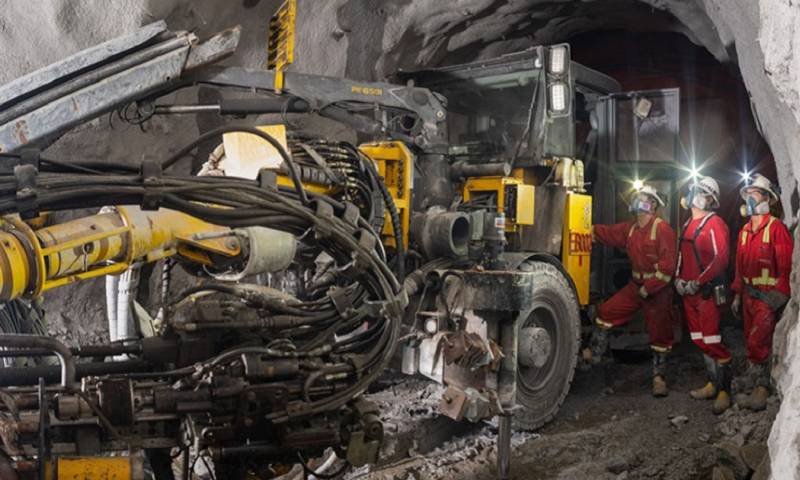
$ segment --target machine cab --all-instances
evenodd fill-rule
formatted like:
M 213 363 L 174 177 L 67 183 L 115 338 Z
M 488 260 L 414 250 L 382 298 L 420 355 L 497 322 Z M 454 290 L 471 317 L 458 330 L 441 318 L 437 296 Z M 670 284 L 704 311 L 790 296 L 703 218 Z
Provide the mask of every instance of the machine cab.
M 508 250 L 543 252 L 558 257 L 569 268 L 570 234 L 564 227 L 569 221 L 569 194 L 590 195 L 591 223 L 613 223 L 628 220 L 628 200 L 638 181 L 647 181 L 663 192 L 668 202 L 661 215 L 674 226 L 678 220 L 679 89 L 625 92 L 615 79 L 570 60 L 569 44 L 536 47 L 484 61 L 415 72 L 400 72 L 397 79 L 436 91 L 447 99 L 447 121 L 450 161 L 457 171 L 498 174 L 518 177 L 535 186 L 534 224 L 520 228 L 509 237 Z M 590 300 L 582 299 L 583 305 L 606 298 L 630 280 L 630 265 L 624 252 L 596 245 L 591 254 L 591 276 L 588 272 L 589 259 L 581 259 L 581 270 L 569 272 L 575 284 L 586 282 Z

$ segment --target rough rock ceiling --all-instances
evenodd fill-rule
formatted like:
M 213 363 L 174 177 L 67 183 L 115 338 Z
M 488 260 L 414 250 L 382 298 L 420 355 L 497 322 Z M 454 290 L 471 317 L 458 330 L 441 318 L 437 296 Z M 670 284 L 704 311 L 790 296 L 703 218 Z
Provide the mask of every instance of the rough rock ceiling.
M 337 10 L 338 27 L 351 38 L 347 50 L 348 72 L 363 73 L 368 76 L 388 74 L 400 68 L 458 62 L 515 50 L 534 44 L 556 43 L 586 31 L 616 29 L 635 31 L 670 31 L 682 33 L 695 43 L 706 48 L 720 61 L 729 61 L 729 54 L 699 2 L 678 2 L 622 0 L 591 0 L 578 2 L 562 0 L 467 0 L 458 2 L 347 0 Z M 364 22 L 364 13 L 370 21 Z M 374 65 L 374 71 L 368 71 Z

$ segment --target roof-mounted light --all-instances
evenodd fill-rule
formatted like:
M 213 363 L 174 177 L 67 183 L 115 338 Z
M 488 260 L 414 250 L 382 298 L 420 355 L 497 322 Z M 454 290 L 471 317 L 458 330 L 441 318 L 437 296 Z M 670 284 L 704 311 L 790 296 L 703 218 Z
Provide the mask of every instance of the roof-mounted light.
M 550 86 L 550 106 L 551 110 L 557 113 L 562 113 L 566 112 L 568 104 L 567 93 L 567 86 L 563 83 L 556 83 Z
M 564 73 L 566 69 L 567 53 L 567 45 L 560 45 L 550 48 L 549 65 L 549 73 L 558 74 Z

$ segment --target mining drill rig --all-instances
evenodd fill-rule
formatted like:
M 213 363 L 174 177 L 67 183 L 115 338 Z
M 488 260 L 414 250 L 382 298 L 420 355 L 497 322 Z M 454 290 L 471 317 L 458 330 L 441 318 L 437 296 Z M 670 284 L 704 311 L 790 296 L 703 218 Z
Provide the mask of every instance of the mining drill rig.
M 614 81 L 570 61 L 568 45 L 542 47 L 477 65 L 402 75 L 406 84 L 370 83 L 290 72 L 214 66 L 237 48 L 237 27 L 201 42 L 190 32 L 170 32 L 160 21 L 28 75 L 0 89 L 0 300 L 8 304 L 39 298 L 53 288 L 105 275 L 111 343 L 68 347 L 60 339 L 28 334 L 0 334 L 1 356 L 29 362 L 0 368 L 0 478 L 142 478 L 145 466 L 159 479 L 173 479 L 172 461 L 180 457 L 184 479 L 199 460 L 219 478 L 274 478 L 298 462 L 309 474 L 308 460 L 332 450 L 343 463 L 358 466 L 377 461 L 383 434 L 379 411 L 360 396 L 394 360 L 407 374 L 422 374 L 448 386 L 440 402 L 443 415 L 477 422 L 499 416 L 506 441 L 512 419 L 521 427 L 536 428 L 554 416 L 569 388 L 578 356 L 582 308 L 588 305 L 592 208 L 574 146 L 576 101 L 595 106 L 618 86 Z M 239 122 L 209 131 L 163 158 L 121 163 L 52 156 L 42 150 L 73 128 L 106 114 L 140 125 L 156 115 L 188 115 L 201 113 L 240 118 Z M 373 139 L 358 146 L 287 132 L 284 124 L 261 128 L 240 119 L 263 114 L 314 114 L 339 121 Z M 154 313 L 134 303 L 137 272 L 157 261 L 163 269 Z M 224 92 L 216 104 L 171 105 L 172 93 L 199 85 Z M 181 164 L 198 146 L 223 137 L 197 175 Z M 178 291 L 170 279 L 176 265 L 197 277 L 197 283 Z M 99 207 L 99 213 L 61 222 L 59 212 Z M 507 466 L 507 450 L 501 449 L 501 476 Z

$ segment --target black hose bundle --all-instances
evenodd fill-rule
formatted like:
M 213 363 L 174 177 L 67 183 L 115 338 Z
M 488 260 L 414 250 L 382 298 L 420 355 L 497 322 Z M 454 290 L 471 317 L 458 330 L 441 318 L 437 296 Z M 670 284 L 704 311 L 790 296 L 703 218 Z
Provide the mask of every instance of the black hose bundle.
M 342 185 L 344 199 L 357 205 L 365 217 L 376 231 L 381 232 L 384 221 L 384 210 L 388 211 L 394 234 L 395 246 L 394 271 L 401 282 L 404 278 L 405 258 L 402 241 L 403 235 L 403 228 L 397 208 L 391 195 L 376 169 L 372 160 L 351 144 L 344 142 L 335 142 L 320 138 L 293 136 L 288 139 L 293 159 L 300 163 L 299 170 L 303 172 L 318 170 L 322 172 L 315 177 L 324 177 L 333 184 Z
M 349 387 L 309 402 L 291 415 L 308 415 L 341 407 L 364 390 L 387 366 L 397 342 L 405 297 L 401 286 L 383 257 L 379 237 L 370 223 L 361 216 L 354 218 L 348 204 L 303 190 L 296 166 L 286 151 L 266 133 L 250 127 L 225 127 L 204 135 L 159 165 L 144 165 L 139 173 L 124 165 L 83 164 L 41 159 L 36 177 L 35 202 L 40 211 L 55 211 L 111 205 L 139 205 L 177 210 L 213 224 L 235 228 L 251 226 L 262 226 L 291 233 L 301 242 L 320 248 L 332 258 L 341 276 L 348 280 L 348 284 L 319 299 L 288 306 L 282 312 L 276 311 L 274 316 L 297 317 L 298 321 L 280 331 L 281 338 L 298 338 L 298 355 L 336 355 L 336 361 L 350 364 Z M 295 182 L 292 190 L 261 185 L 259 181 L 232 177 L 201 177 L 172 174 L 164 172 L 204 140 L 228 131 L 243 131 L 264 138 L 280 152 Z M 30 207 L 30 203 L 19 204 L 18 177 L 7 168 L 0 168 L 0 215 L 13 214 Z M 274 421 L 289 419 L 290 414 L 284 411 L 274 413 L 269 417 Z M 348 305 L 343 311 L 341 299 L 332 297 L 336 291 L 347 299 Z M 355 332 L 368 319 L 368 328 Z

